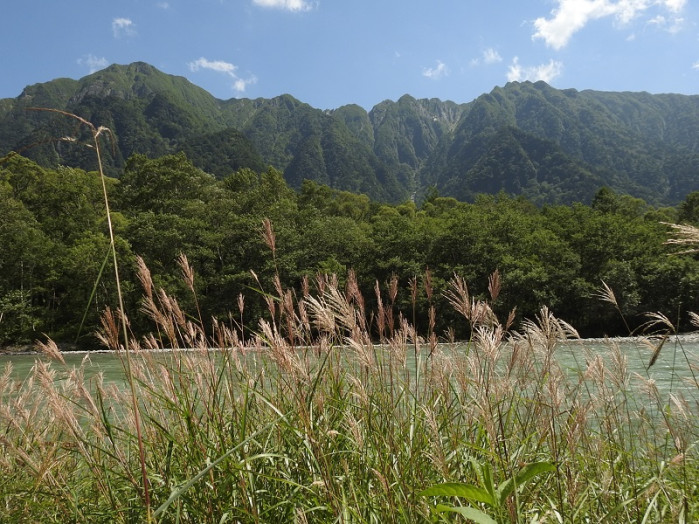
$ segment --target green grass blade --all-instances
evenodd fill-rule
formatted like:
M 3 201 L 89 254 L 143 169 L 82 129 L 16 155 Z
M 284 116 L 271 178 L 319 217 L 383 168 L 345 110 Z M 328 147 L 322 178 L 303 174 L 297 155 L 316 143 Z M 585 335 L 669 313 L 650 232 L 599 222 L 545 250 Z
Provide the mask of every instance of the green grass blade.
M 488 462 L 480 463 L 472 456 L 469 461 L 478 479 L 483 487 L 490 495 L 493 501 L 492 505 L 494 506 L 496 502 L 496 492 L 492 472 L 492 468 Z
M 225 453 L 209 464 L 186 482 L 174 490 L 172 492 L 167 500 L 157 508 L 153 514 L 154 518 L 159 516 L 186 491 L 199 481 L 205 475 L 212 469 L 222 462 L 240 448 L 260 434 L 275 426 L 285 416 L 281 415 L 278 418 L 256 431 Z
M 442 483 L 430 487 L 420 492 L 418 495 L 423 496 L 452 496 L 464 498 L 473 502 L 480 502 L 485 503 L 491 506 L 495 506 L 495 501 L 491 494 L 486 490 L 482 488 L 473 485 L 461 483 Z
M 469 520 L 474 522 L 477 524 L 498 524 L 495 520 L 483 512 L 475 508 L 469 507 L 452 507 L 440 504 L 436 506 L 435 510 L 441 513 L 447 512 L 457 513 Z
M 496 491 L 493 476 L 492 468 L 489 462 L 485 462 L 482 466 L 483 478 L 484 486 L 494 501 L 492 505 L 494 506 L 497 500 L 496 495 Z
M 89 311 L 91 306 L 91 303 L 95 296 L 100 281 L 106 266 L 110 258 L 111 252 L 111 246 L 110 246 L 105 256 L 105 257 L 95 281 L 83 315 L 76 335 L 75 342 L 77 343 L 83 328 Z
M 500 485 L 497 490 L 497 498 L 500 505 L 502 505 L 510 494 L 514 491 L 515 487 L 522 486 L 537 475 L 547 472 L 555 471 L 556 469 L 554 465 L 548 462 L 539 462 L 530 464 L 522 468 L 514 478 L 509 478 Z

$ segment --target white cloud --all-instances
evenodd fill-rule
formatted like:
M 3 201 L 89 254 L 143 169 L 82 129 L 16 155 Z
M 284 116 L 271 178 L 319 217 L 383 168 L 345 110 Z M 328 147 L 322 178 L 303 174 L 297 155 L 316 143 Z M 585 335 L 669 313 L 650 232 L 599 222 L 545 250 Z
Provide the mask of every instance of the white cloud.
M 482 63 L 486 65 L 491 65 L 497 63 L 502 62 L 503 59 L 499 52 L 493 48 L 488 48 L 481 52 L 481 57 L 477 57 L 470 60 L 469 64 L 473 67 L 478 67 Z
M 574 33 L 583 28 L 591 20 L 614 14 L 607 1 L 587 0 L 559 0 L 559 7 L 552 12 L 552 19 L 539 18 L 534 21 L 535 32 L 533 36 L 534 39 L 543 39 L 548 46 L 559 49 L 566 45 Z
M 449 74 L 449 71 L 446 65 L 441 61 L 437 59 L 437 65 L 433 68 L 427 68 L 423 69 L 423 76 L 433 79 L 438 79 Z
M 549 83 L 561 74 L 564 65 L 558 61 L 551 60 L 546 64 L 525 67 L 520 64 L 518 57 L 514 57 L 507 74 L 507 81 L 535 81 L 542 80 Z
M 681 31 L 685 23 L 685 19 L 681 17 L 675 17 L 667 18 L 662 15 L 658 15 L 648 21 L 648 25 L 656 26 L 659 29 L 664 30 L 672 34 L 675 34 Z
M 313 4 L 305 0 L 253 0 L 253 4 L 257 5 L 261 7 L 279 9 L 291 11 L 307 11 L 313 9 Z
M 188 64 L 191 71 L 195 72 L 201 69 L 207 69 L 228 74 L 235 77 L 235 72 L 238 67 L 228 62 L 216 60 L 212 61 L 202 57 Z
M 558 6 L 551 13 L 551 18 L 539 17 L 534 22 L 535 32 L 532 38 L 545 40 L 546 45 L 555 49 L 560 49 L 566 46 L 574 34 L 583 28 L 591 21 L 607 17 L 614 17 L 620 24 L 626 24 L 652 7 L 663 8 L 673 13 L 679 13 L 686 4 L 686 0 L 556 0 Z
M 662 3 L 666 8 L 673 12 L 679 12 L 683 9 L 686 4 L 686 0 L 664 0 Z
M 165 1 L 160 1 L 162 2 L 158 2 L 156 5 L 158 8 L 166 10 L 170 8 L 170 4 L 169 3 Z
M 88 67 L 90 74 L 107 67 L 109 63 L 107 59 L 103 57 L 97 57 L 91 54 L 89 54 L 84 57 L 77 60 L 77 62 L 79 65 Z
M 245 93 L 247 86 L 257 83 L 257 79 L 254 75 L 246 79 L 239 78 L 234 81 L 233 85 L 233 89 L 239 93 Z
M 696 61 L 692 66 L 693 69 L 699 70 L 699 61 Z
M 247 78 L 240 78 L 236 72 L 238 68 L 236 65 L 228 62 L 217 60 L 209 60 L 203 57 L 202 57 L 188 64 L 189 68 L 192 72 L 196 72 L 201 69 L 205 69 L 224 74 L 230 77 L 234 80 L 232 86 L 234 90 L 240 93 L 244 92 L 248 86 L 257 83 L 257 78 L 253 75 Z
M 112 29 L 114 37 L 117 38 L 124 36 L 128 37 L 136 34 L 135 26 L 132 20 L 125 18 L 115 18 L 112 22 Z
M 498 51 L 492 48 L 487 48 L 483 53 L 483 60 L 485 64 L 492 64 L 501 62 L 503 60 L 501 56 Z

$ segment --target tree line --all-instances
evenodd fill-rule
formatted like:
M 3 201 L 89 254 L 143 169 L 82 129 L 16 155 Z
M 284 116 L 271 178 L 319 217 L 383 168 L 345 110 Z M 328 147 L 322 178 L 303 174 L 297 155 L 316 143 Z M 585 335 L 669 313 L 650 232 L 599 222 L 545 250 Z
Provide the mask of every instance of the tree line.
M 134 334 L 144 334 L 149 326 L 138 316 L 141 294 L 135 259 L 142 256 L 157 285 L 178 297 L 185 312 L 200 309 L 204 318 L 217 318 L 254 331 L 258 319 L 270 313 L 266 292 L 274 289 L 275 274 L 284 288 L 300 290 L 319 275 L 336 275 L 341 284 L 355 277 L 369 308 L 376 300 L 375 289 L 388 294 L 392 285 L 403 291 L 393 297 L 393 314 L 407 317 L 425 331 L 431 305 L 439 311 L 433 329 L 441 336 L 468 336 L 442 294 L 454 273 L 465 278 L 473 297 L 488 294 L 488 276 L 498 270 L 503 288 L 493 307 L 505 317 L 516 307 L 515 323 L 533 317 L 544 304 L 586 336 L 624 335 L 644 324 L 643 312 L 661 312 L 686 328 L 686 312 L 699 310 L 699 261 L 695 255 L 674 253 L 666 244 L 669 222 L 699 223 L 699 193 L 692 193 L 677 207 L 656 208 L 642 200 L 601 188 L 590 204 L 537 206 L 525 198 L 503 194 L 480 195 L 470 204 L 429 192 L 422 203 L 383 204 L 362 196 L 305 180 L 298 191 L 290 188 L 278 170 L 241 169 L 219 180 L 192 165 L 183 153 L 152 159 L 138 154 L 129 159 L 120 179 L 107 179 L 125 302 Z M 96 173 L 68 167 L 46 169 L 17 154 L 0 163 L 0 346 L 25 344 L 46 336 L 87 348 L 97 348 L 94 334 L 105 306 L 116 308 L 117 300 L 109 253 L 110 245 L 100 179 Z M 182 278 L 177 258 L 184 253 L 195 271 L 196 303 Z M 614 291 L 617 308 L 599 298 L 603 283 Z

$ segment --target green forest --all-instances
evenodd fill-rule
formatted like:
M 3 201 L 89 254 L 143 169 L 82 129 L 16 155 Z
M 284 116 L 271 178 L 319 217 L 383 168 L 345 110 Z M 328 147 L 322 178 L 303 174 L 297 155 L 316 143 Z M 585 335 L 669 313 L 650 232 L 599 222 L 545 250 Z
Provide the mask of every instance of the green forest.
M 389 204 L 307 180 L 292 189 L 279 170 L 242 168 L 219 179 L 195 167 L 183 153 L 152 158 L 137 154 L 128 159 L 120 178 L 106 178 L 126 309 L 134 335 L 141 336 L 150 329 L 139 321 L 142 291 L 137 276 L 137 257 L 143 257 L 156 285 L 179 298 L 185 311 L 200 311 L 202 318 L 228 322 L 236 329 L 255 331 L 257 320 L 273 313 L 268 297 L 277 289 L 302 290 L 319 285 L 322 275 L 336 275 L 341 285 L 355 277 L 367 301 L 396 287 L 404 291 L 394 296 L 393 315 L 414 319 L 420 333 L 426 331 L 429 307 L 447 301 L 443 293 L 454 274 L 464 277 L 474 298 L 487 295 L 489 275 L 498 270 L 503 288 L 492 308 L 504 318 L 516 307 L 515 324 L 534 316 L 543 305 L 577 328 L 582 336 L 627 335 L 643 326 L 645 312 L 659 312 L 687 328 L 686 312 L 699 310 L 699 259 L 668 246 L 669 223 L 699 224 L 699 192 L 690 193 L 677 207 L 658 207 L 603 186 L 589 203 L 537 205 L 523 196 L 477 195 L 472 202 L 461 202 L 432 190 L 420 201 Z M 48 337 L 72 347 L 91 349 L 99 347 L 94 335 L 105 307 L 118 307 L 100 174 L 69 167 L 45 168 L 20 155 L 8 155 L 0 164 L 0 347 L 18 346 Z M 433 330 L 445 339 L 469 336 L 457 319 L 458 313 L 444 306 Z M 195 271 L 196 305 L 186 288 L 177 259 L 184 253 Z M 615 292 L 618 308 L 599 298 L 604 283 Z

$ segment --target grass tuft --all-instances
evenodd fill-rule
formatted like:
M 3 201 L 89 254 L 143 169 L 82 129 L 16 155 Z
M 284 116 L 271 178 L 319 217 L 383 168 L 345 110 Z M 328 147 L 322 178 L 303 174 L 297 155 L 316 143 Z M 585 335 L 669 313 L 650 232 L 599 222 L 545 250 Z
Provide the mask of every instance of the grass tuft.
M 650 376 L 633 375 L 619 346 L 609 341 L 606 355 L 594 352 L 578 339 L 576 331 L 546 308 L 518 331 L 507 330 L 486 303 L 469 296 L 464 280 L 455 277 L 446 294 L 473 332 L 470 342 L 429 344 L 400 314 L 390 322 L 386 316 L 401 287 L 392 283 L 383 299 L 383 337 L 375 342 L 369 331 L 380 333 L 377 313 L 368 313 L 357 286 L 340 289 L 335 278 L 319 278 L 317 288 L 299 296 L 279 287 L 271 297 L 275 314 L 260 320 L 257 331 L 213 321 L 208 330 L 181 309 L 177 300 L 154 286 L 142 261 L 143 311 L 153 324 L 153 334 L 131 344 L 133 391 L 124 383 L 91 375 L 90 358 L 77 365 L 39 359 L 28 377 L 18 380 L 7 369 L 0 380 L 0 444 L 3 448 L 0 518 L 50 522 L 107 520 L 121 523 L 152 519 L 159 522 L 248 522 L 427 521 L 447 512 L 486 522 L 611 520 L 618 521 L 688 521 L 699 515 L 696 397 L 659 389 Z M 105 311 L 101 340 L 114 350 L 121 348 L 118 313 Z M 152 513 L 143 498 L 134 398 L 142 426 L 142 437 Z M 561 367 L 557 354 L 574 343 L 583 361 L 579 371 Z M 183 259 L 184 276 L 196 294 L 195 270 Z M 696 356 L 686 353 L 687 365 L 697 366 Z M 52 356 L 56 350 L 49 342 L 44 349 Z

